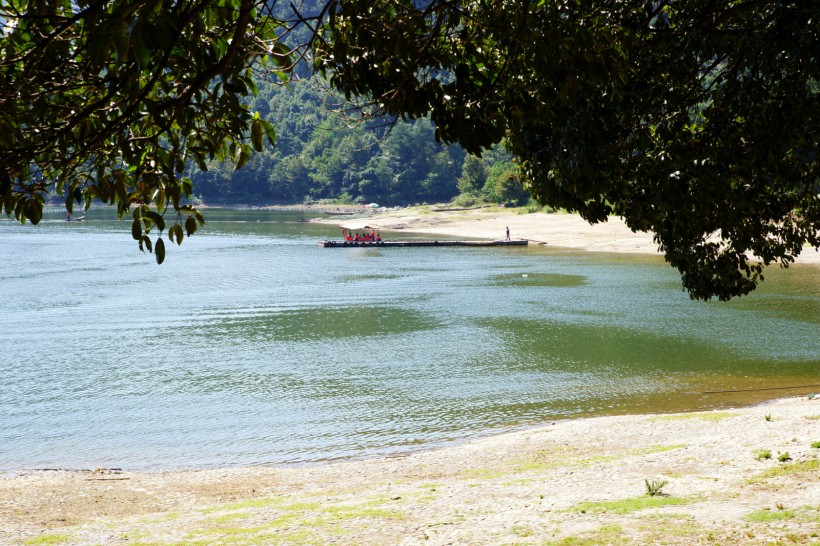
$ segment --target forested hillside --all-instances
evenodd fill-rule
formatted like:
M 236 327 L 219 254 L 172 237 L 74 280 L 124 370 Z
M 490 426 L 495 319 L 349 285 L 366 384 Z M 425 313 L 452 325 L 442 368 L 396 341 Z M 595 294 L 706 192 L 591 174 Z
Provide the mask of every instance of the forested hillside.
M 517 202 L 528 198 L 517 180 L 511 157 L 499 146 L 480 159 L 468 156 L 461 147 L 436 143 L 433 124 L 427 119 L 391 124 L 382 119 L 359 123 L 346 117 L 344 99 L 332 94 L 320 79 L 295 80 L 289 87 L 258 80 L 258 95 L 251 100 L 251 108 L 276 126 L 276 145 L 256 154 L 242 169 L 235 170 L 232 163 L 211 162 L 206 173 L 193 168 L 188 172 L 194 182 L 194 193 L 206 203 L 239 203 L 252 205 L 327 200 L 346 202 L 375 202 L 386 205 L 449 201 L 463 192 L 463 200 L 480 199 L 495 202 Z
M 287 87 L 260 76 L 256 81 L 259 93 L 250 99 L 250 108 L 272 123 L 276 131 L 276 144 L 256 154 L 238 171 L 231 162 L 210 162 L 205 173 L 190 164 L 187 175 L 194 181 L 194 194 L 207 203 L 268 204 L 328 200 L 396 205 L 412 203 L 448 201 L 463 194 L 461 201 L 519 202 L 529 197 L 518 182 L 511 156 L 498 146 L 480 159 L 468 156 L 460 146 L 438 144 L 434 136 L 435 127 L 428 118 L 407 122 L 379 119 L 363 122 L 343 96 L 333 93 L 321 78 L 313 76 L 310 68 L 303 62 L 294 71 L 295 77 Z M 285 38 L 292 48 L 310 41 L 310 27 L 299 24 Z M 325 3 L 308 0 L 298 3 L 301 17 L 309 17 L 320 12 Z M 295 18 L 289 4 L 281 4 L 274 9 L 282 22 Z

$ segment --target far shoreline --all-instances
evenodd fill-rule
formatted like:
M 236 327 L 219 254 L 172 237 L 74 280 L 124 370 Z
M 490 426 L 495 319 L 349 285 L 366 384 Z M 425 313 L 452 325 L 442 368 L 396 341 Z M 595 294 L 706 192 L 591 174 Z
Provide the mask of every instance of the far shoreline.
M 523 209 L 506 209 L 502 207 L 480 207 L 461 209 L 447 209 L 444 205 L 411 207 L 396 209 L 377 209 L 373 211 L 357 205 L 338 209 L 350 215 L 343 219 L 336 217 L 310 219 L 315 222 L 337 225 L 342 225 L 347 220 L 354 222 L 366 221 L 368 225 L 384 231 L 491 240 L 504 240 L 508 227 L 512 239 L 525 239 L 533 243 L 564 249 L 591 252 L 606 252 L 628 254 L 642 254 L 663 257 L 650 232 L 634 232 L 628 228 L 621 218 L 611 216 L 608 221 L 592 225 L 578 215 L 564 212 L 528 212 Z M 794 263 L 820 265 L 820 252 L 806 246 Z M 288 209 L 322 212 L 314 207 Z M 284 210 L 284 207 L 265 207 L 269 210 Z

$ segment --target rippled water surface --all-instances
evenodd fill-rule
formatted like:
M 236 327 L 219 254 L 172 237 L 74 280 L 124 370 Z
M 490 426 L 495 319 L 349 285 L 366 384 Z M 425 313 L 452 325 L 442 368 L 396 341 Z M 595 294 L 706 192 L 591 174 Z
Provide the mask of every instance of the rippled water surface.
M 418 449 L 562 417 L 594 414 L 707 408 L 820 390 L 820 350 L 820 266 L 772 270 L 758 293 L 729 303 L 693 303 L 681 290 L 677 273 L 654 257 L 569 253 L 547 247 L 489 248 L 321 249 L 315 241 L 336 236 L 336 228 L 299 222 L 299 215 L 208 210 L 206 230 L 169 251 L 162 267 L 138 251 L 125 225 L 93 209 L 86 222 L 69 224 L 56 214 L 35 227 L 0 221 L 0 289 L 6 310 L 0 317 L 0 471 L 45 467 L 153 469 L 313 462 Z M 714 394 L 710 391 L 795 387 L 807 388 Z

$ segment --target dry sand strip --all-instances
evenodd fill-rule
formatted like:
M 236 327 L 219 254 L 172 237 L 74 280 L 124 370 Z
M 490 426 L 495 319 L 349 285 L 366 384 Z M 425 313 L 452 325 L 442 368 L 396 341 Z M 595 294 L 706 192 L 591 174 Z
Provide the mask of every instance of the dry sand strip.
M 353 217 L 348 221 L 357 222 L 365 220 L 369 225 L 385 230 L 400 230 L 413 233 L 443 235 L 454 237 L 499 240 L 506 238 L 506 228 L 509 227 L 511 239 L 527 239 L 534 243 L 545 243 L 552 247 L 589 251 L 648 254 L 660 255 L 651 233 L 631 231 L 619 217 L 612 217 L 607 222 L 591 225 L 576 214 L 560 213 L 531 213 L 509 212 L 502 209 L 482 209 L 447 211 L 435 211 L 419 207 L 393 211 L 370 213 Z M 807 247 L 795 262 L 803 264 L 820 264 L 820 252 Z M 319 220 L 324 223 L 342 224 L 346 220 L 336 217 Z
M 812 544 L 820 542 L 820 400 L 801 396 L 744 408 L 684 414 L 611 416 L 559 421 L 537 428 L 503 434 L 452 447 L 389 458 L 294 468 L 242 468 L 157 473 L 34 471 L 0 477 L 0 544 L 374 544 Z M 663 494 L 649 497 L 647 483 Z

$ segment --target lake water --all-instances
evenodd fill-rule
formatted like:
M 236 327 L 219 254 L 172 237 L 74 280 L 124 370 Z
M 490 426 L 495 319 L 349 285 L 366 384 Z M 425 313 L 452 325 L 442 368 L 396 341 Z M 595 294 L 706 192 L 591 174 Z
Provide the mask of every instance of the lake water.
M 657 258 L 569 252 L 547 247 L 485 248 L 321 249 L 316 241 L 337 236 L 337 228 L 300 222 L 297 214 L 208 210 L 205 229 L 179 247 L 169 245 L 165 264 L 157 266 L 151 255 L 142 255 L 130 236 L 130 223 L 118 223 L 108 211 L 92 210 L 87 222 L 70 224 L 54 213 L 36 227 L 0 221 L 0 290 L 6 311 L 0 316 L 0 471 L 48 467 L 71 468 L 115 467 L 140 470 L 263 464 L 309 463 L 423 449 L 561 418 L 614 413 L 703 409 L 819 391 L 820 359 L 820 266 L 770 269 L 757 293 L 728 303 L 689 301 L 676 272 Z M 794 387 L 806 388 L 711 394 L 707 391 Z

